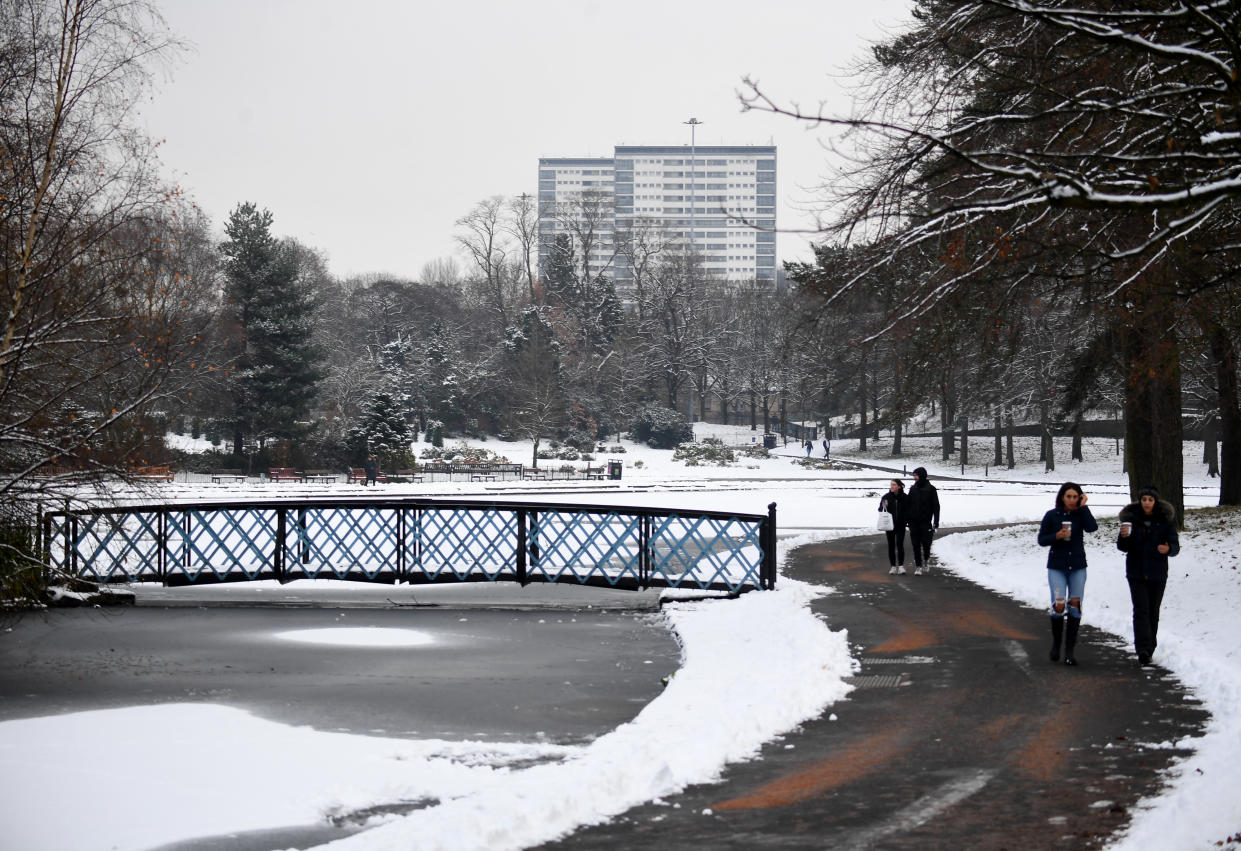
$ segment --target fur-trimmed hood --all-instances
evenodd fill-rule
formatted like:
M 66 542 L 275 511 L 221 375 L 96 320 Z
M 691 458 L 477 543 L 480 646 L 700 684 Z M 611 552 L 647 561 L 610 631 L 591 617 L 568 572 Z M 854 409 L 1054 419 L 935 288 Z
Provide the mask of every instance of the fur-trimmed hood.
M 1169 523 L 1175 523 L 1176 513 L 1174 506 L 1168 501 L 1160 499 L 1156 503 L 1153 514 Z M 1118 519 L 1122 522 L 1138 522 L 1144 515 L 1140 502 L 1131 503 L 1120 511 Z

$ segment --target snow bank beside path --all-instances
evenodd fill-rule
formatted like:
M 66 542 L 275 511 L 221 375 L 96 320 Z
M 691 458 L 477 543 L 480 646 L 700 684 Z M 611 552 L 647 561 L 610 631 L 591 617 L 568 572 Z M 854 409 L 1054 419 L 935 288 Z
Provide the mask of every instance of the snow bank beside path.
M 1212 717 L 1203 736 L 1175 744 L 1196 749 L 1171 772 L 1169 786 L 1156 798 L 1142 801 L 1128 830 L 1112 843 L 1113 849 L 1208 848 L 1241 830 L 1241 796 L 1236 787 L 1237 766 L 1241 764 L 1241 558 L 1241 512 L 1190 513 L 1180 555 L 1170 561 L 1170 575 L 1162 610 L 1156 663 L 1170 670 L 1204 702 Z M 1047 608 L 1046 550 L 1037 546 L 1035 525 L 991 531 L 951 535 L 935 542 L 935 553 L 947 568 L 980 584 L 1043 610 Z M 1084 602 L 1084 622 L 1113 634 L 1120 645 L 1132 650 L 1131 607 L 1122 554 L 1114 548 L 1119 524 L 1114 517 L 1100 517 L 1100 531 L 1087 537 L 1089 573 Z M 1078 652 L 1086 667 L 1079 670 L 1090 677 L 1088 644 Z
M 665 611 L 683 646 L 684 662 L 663 693 L 630 722 L 599 738 L 566 763 L 536 766 L 525 771 L 499 775 L 473 793 L 324 847 L 347 849 L 517 849 L 552 840 L 582 825 L 597 823 L 654 798 L 674 794 L 691 784 L 715 780 L 727 763 L 754 757 L 765 742 L 819 713 L 850 690 L 842 679 L 853 672 L 844 632 L 832 632 L 810 612 L 808 603 L 821 589 L 784 578 L 775 592 L 748 594 L 736 600 L 669 605 Z

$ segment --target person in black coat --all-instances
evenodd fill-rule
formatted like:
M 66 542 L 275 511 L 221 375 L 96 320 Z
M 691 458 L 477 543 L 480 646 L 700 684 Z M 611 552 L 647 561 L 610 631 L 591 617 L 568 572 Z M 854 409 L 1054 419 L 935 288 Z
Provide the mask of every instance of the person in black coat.
M 1131 594 L 1135 651 L 1142 666 L 1149 665 L 1156 648 L 1160 608 L 1168 577 L 1168 559 L 1177 555 L 1180 550 L 1175 508 L 1171 503 L 1161 500 L 1157 491 L 1149 487 L 1140 491 L 1138 501 L 1127 506 L 1120 512 L 1121 529 L 1117 540 L 1117 548 L 1126 554 L 1126 576 Z
M 377 485 L 377 478 L 378 466 L 374 457 L 368 457 L 364 463 L 365 481 L 364 485 Z
M 905 514 L 905 506 L 907 498 L 902 480 L 893 479 L 890 483 L 889 492 L 880 498 L 879 511 L 892 514 L 894 529 L 886 532 L 890 565 L 890 574 L 906 574 L 904 565 L 905 559 L 904 545 L 906 521 Z
M 1048 579 L 1051 595 L 1050 621 L 1053 639 L 1049 657 L 1052 662 L 1060 659 L 1063 632 L 1064 663 L 1071 666 L 1076 665 L 1075 648 L 1082 613 L 1081 609 L 1087 572 L 1087 563 L 1084 545 L 1084 534 L 1097 531 L 1097 522 L 1086 505 L 1087 497 L 1079 486 L 1072 482 L 1065 482 L 1060 488 L 1056 498 L 1056 507 L 1045 514 L 1040 525 L 1038 543 L 1049 548 L 1047 566 Z
M 929 573 L 929 558 L 934 530 L 938 528 L 940 517 L 940 505 L 937 490 L 929 481 L 925 467 L 917 467 L 913 472 L 914 482 L 906 497 L 906 517 L 915 563 L 915 575 L 921 575 L 925 572 Z

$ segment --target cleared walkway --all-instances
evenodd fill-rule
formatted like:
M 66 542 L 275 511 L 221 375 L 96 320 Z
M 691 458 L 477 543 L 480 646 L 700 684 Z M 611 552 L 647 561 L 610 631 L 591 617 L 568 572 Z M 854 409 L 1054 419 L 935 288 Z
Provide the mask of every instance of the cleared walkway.
M 888 576 L 883 535 L 873 535 L 802 548 L 789 554 L 788 571 L 797 579 L 831 585 L 838 590 L 813 604 L 835 629 L 845 628 L 862 666 L 850 697 L 763 751 L 760 759 L 728 768 L 722 783 L 695 787 L 678 796 L 632 810 L 608 824 L 582 830 L 549 848 L 982 848 L 1098 848 L 1127 823 L 1135 803 L 1160 789 L 1160 774 L 1181 752 L 1154 744 L 1177 741 L 1200 730 L 1207 716 L 1170 675 L 1158 668 L 1143 669 L 1086 621 L 1079 641 L 1077 669 L 1047 661 L 1046 615 L 939 570 L 928 576 Z

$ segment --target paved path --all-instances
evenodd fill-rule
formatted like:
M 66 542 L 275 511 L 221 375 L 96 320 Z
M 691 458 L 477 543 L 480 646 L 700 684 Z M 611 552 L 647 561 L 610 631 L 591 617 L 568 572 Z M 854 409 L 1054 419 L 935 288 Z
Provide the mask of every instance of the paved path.
M 836 629 L 845 628 L 862 666 L 850 697 L 762 751 L 761 758 L 728 768 L 722 783 L 693 787 L 675 798 L 633 809 L 610 823 L 582 830 L 547 848 L 958 848 L 985 849 L 1098 847 L 1127 823 L 1136 801 L 1159 790 L 1160 774 L 1181 751 L 1145 747 L 1199 732 L 1207 714 L 1161 668 L 1141 669 L 1086 621 L 1079 641 L 1077 669 L 1047 661 L 1047 616 L 939 570 L 929 577 L 888 576 L 883 535 L 875 535 L 800 548 L 789 555 L 788 570 L 793 577 L 838 588 L 812 606 Z

